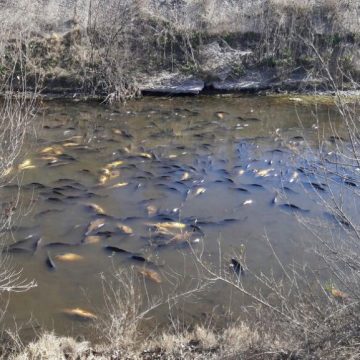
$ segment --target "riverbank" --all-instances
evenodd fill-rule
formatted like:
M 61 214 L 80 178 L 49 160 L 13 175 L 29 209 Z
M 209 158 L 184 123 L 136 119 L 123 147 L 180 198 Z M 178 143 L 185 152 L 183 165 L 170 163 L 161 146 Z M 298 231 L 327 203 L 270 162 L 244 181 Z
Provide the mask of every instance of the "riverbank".
M 310 1 L 300 5 L 293 1 L 261 0 L 250 3 L 242 2 L 238 3 L 211 1 L 178 1 L 160 4 L 150 2 L 124 1 L 118 2 L 108 1 L 105 5 L 98 1 L 59 2 L 45 1 L 30 4 L 23 0 L 18 5 L 0 4 L 3 20 L 2 29 L 0 74 L 4 83 L 11 78 L 12 86 L 23 88 L 22 78 L 26 77 L 26 86 L 30 91 L 36 85 L 41 88 L 43 93 L 70 96 L 100 96 L 110 101 L 119 101 L 145 94 L 178 95 L 208 93 L 241 93 L 334 91 L 334 87 L 353 91 L 360 76 L 359 17 L 359 5 L 345 1 L 335 2 L 321 1 L 314 4 Z M 10 12 L 19 15 L 9 18 Z

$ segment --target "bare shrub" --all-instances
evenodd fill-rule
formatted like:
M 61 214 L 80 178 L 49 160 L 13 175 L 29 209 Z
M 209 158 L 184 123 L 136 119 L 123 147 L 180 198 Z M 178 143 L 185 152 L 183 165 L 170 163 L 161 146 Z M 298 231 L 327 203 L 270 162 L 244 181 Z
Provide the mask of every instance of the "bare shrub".
M 44 333 L 36 342 L 32 342 L 26 346 L 22 352 L 18 354 L 8 355 L 7 359 L 18 360 L 37 359 L 41 360 L 50 359 L 83 359 L 88 358 L 91 353 L 90 349 L 90 344 L 87 342 L 76 342 L 73 338 L 59 337 L 51 333 Z
M 129 269 L 119 269 L 114 271 L 114 275 L 111 279 L 102 277 L 103 291 L 105 303 L 105 309 L 99 319 L 96 328 L 106 346 L 101 346 L 102 351 L 123 356 L 136 351 L 140 348 L 143 348 L 140 343 L 144 341 L 144 337 L 149 339 L 157 334 L 155 330 L 152 334 L 147 334 L 142 333 L 141 328 L 145 320 L 149 320 L 154 312 L 161 306 L 169 306 L 169 311 L 181 300 L 188 299 L 199 294 L 207 288 L 207 284 L 200 279 L 195 279 L 189 283 L 182 274 L 175 273 L 167 274 L 168 280 L 170 284 L 170 288 L 164 289 L 161 284 L 157 284 L 157 293 L 151 292 L 144 276 L 135 268 Z

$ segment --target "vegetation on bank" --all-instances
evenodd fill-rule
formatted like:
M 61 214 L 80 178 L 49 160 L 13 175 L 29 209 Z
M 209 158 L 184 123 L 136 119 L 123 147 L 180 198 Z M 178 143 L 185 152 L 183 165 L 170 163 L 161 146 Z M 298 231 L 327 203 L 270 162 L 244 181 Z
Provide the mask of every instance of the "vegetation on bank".
M 334 128 L 334 139 L 337 143 L 336 153 L 329 159 L 323 151 L 323 140 L 320 131 L 317 168 L 319 180 L 333 190 L 330 174 L 344 180 L 343 186 L 352 186 L 355 208 L 359 202 L 360 165 L 359 103 L 344 101 L 339 91 L 345 84 L 357 89 L 360 75 L 359 54 L 359 5 L 354 1 L 305 1 L 301 3 L 289 0 L 251 1 L 173 1 L 163 2 L 126 0 L 116 1 L 85 0 L 65 3 L 61 9 L 56 1 L 32 2 L 21 0 L 16 3 L 0 0 L 0 73 L 3 92 L 7 94 L 0 116 L 1 140 L 0 154 L 1 160 L 0 174 L 2 185 L 8 181 L 9 170 L 19 159 L 24 138 L 31 128 L 31 120 L 35 107 L 36 91 L 30 102 L 25 90 L 41 88 L 45 91 L 102 95 L 110 101 L 122 100 L 138 95 L 143 85 L 160 78 L 166 73 L 198 77 L 209 83 L 216 80 L 237 79 L 251 72 L 269 73 L 278 78 L 287 78 L 293 73 L 320 78 L 334 92 L 337 106 L 348 133 L 348 139 L 341 139 Z M 218 332 L 210 325 L 188 329 L 171 327 L 167 333 L 151 334 L 145 345 L 144 334 L 139 334 L 139 326 L 147 313 L 133 289 L 134 283 L 118 274 L 111 295 L 114 300 L 112 312 L 99 321 L 97 332 L 104 345 L 92 345 L 88 342 L 62 338 L 52 334 L 42 334 L 30 344 L 23 344 L 17 334 L 4 330 L 1 357 L 18 359 L 183 359 L 357 359 L 360 355 L 359 336 L 360 264 L 359 260 L 360 232 L 358 220 L 351 216 L 352 210 L 343 205 L 341 194 L 335 192 L 331 201 L 323 204 L 337 222 L 339 231 L 326 233 L 318 224 L 308 223 L 303 224 L 319 238 L 315 248 L 321 260 L 333 277 L 335 283 L 323 284 L 312 270 L 279 264 L 283 271 L 283 280 L 264 274 L 258 275 L 256 281 L 270 291 L 269 297 L 248 288 L 226 270 L 204 262 L 200 253 L 194 251 L 194 261 L 198 264 L 200 281 L 207 286 L 219 281 L 254 300 L 253 322 L 232 324 Z M 21 272 L 2 261 L 0 292 L 26 291 L 36 284 L 24 281 Z M 1 229 L 8 227 L 13 215 L 11 209 L 1 219 Z M 128 288 L 125 299 L 116 292 L 116 284 L 120 289 Z M 150 310 L 156 304 L 144 304 Z M 160 302 L 167 303 L 170 299 L 164 298 Z
M 17 2 L 3 1 L 0 5 L 0 74 L 4 79 L 14 72 L 26 70 L 29 88 L 40 82 L 44 92 L 92 95 L 100 95 L 112 100 L 121 100 L 139 95 L 141 89 L 146 89 L 173 81 L 181 84 L 183 77 L 201 79 L 209 89 L 217 82 L 244 80 L 264 82 L 275 89 L 296 89 L 299 85 L 328 87 L 328 78 L 323 69 L 325 63 L 339 86 L 354 87 L 348 75 L 357 80 L 360 74 L 359 35 L 360 10 L 355 0 L 327 1 L 260 0 L 254 1 L 185 0 L 163 1 L 110 0 L 106 1 L 94 0 L 61 1 L 43 0 L 33 1 L 21 0 Z

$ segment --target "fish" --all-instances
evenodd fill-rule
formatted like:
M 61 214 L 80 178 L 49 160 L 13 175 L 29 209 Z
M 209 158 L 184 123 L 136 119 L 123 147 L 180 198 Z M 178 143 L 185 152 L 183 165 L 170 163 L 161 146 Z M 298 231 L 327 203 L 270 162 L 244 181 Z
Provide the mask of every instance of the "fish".
M 358 185 L 354 182 L 349 180 L 345 180 L 344 183 L 349 186 L 354 187 L 358 187 Z
M 42 154 L 62 155 L 64 152 L 64 148 L 62 146 L 58 145 L 53 145 L 55 146 L 51 146 L 43 148 L 40 152 Z
M 118 170 L 112 170 L 108 176 L 109 180 L 116 178 L 120 176 L 120 171 Z
M 149 217 L 155 216 L 156 215 L 158 211 L 157 207 L 156 207 L 153 205 L 148 205 L 146 208 L 147 213 Z
M 102 175 L 100 175 L 98 179 L 98 183 L 99 185 L 103 185 L 109 180 L 109 176 L 104 174 Z
M 232 257 L 230 265 L 233 269 L 236 274 L 239 275 L 244 275 L 245 272 L 243 267 L 239 261 L 237 259 L 233 258 Z
M 292 175 L 290 179 L 289 180 L 290 183 L 294 182 L 298 179 L 299 175 L 299 174 L 296 170 Z
M 330 291 L 331 295 L 335 298 L 340 299 L 345 299 L 349 297 L 350 296 L 346 293 L 333 287 L 332 287 Z
M 67 143 L 63 143 L 62 146 L 65 147 L 76 147 L 80 145 L 79 143 L 73 142 L 65 142 Z
M 258 176 L 265 177 L 269 176 L 270 172 L 274 171 L 274 169 L 270 168 L 272 169 L 265 169 L 257 171 L 255 171 L 256 175 Z
M 159 229 L 185 229 L 187 225 L 183 223 L 177 222 L 164 222 L 162 223 L 151 224 L 149 225 L 154 226 Z
M 112 132 L 117 135 L 122 135 L 123 134 L 122 130 L 114 128 L 113 127 Z
M 64 253 L 66 254 L 57 255 L 56 254 L 55 259 L 60 260 L 58 261 L 70 262 L 82 260 L 84 259 L 84 257 L 80 255 L 73 253 Z
M 242 117 L 240 116 L 236 118 L 239 119 L 237 120 L 248 122 L 257 122 L 262 121 L 258 118 L 252 117 Z
M 279 200 L 279 195 L 277 192 L 272 199 L 271 201 L 271 205 L 275 205 L 278 204 Z
M 202 194 L 206 192 L 206 189 L 202 187 L 197 188 L 194 192 L 194 196 L 197 196 Z
M 130 254 L 130 252 L 121 248 L 114 246 L 105 246 L 104 249 L 113 253 L 123 253 Z
M 132 235 L 133 233 L 133 229 L 130 227 L 126 225 L 120 224 L 118 224 L 116 225 L 119 230 L 124 234 L 128 235 Z
M 33 249 L 34 253 L 35 253 L 41 244 L 42 242 L 42 238 L 40 237 L 38 238 L 37 238 L 32 247 L 33 247 Z
M 215 116 L 220 119 L 224 119 L 225 115 L 228 115 L 228 113 L 223 111 L 217 111 L 219 112 L 215 112 Z
M 263 189 L 261 188 L 264 188 L 263 185 L 255 183 L 248 185 L 255 188 Z
M 235 190 L 241 192 L 247 192 L 247 193 L 250 191 L 246 189 L 241 187 L 231 187 L 232 190 Z
M 288 100 L 294 102 L 303 102 L 303 99 L 298 97 L 289 97 Z
M 49 253 L 47 254 L 46 263 L 47 267 L 51 270 L 55 270 L 56 269 L 56 265 Z
M 311 211 L 307 209 L 303 209 L 297 206 L 298 205 L 290 204 L 284 204 L 280 205 L 282 208 L 294 211 L 305 212 L 309 212 Z
M 18 165 L 18 170 L 23 170 L 32 169 L 36 167 L 32 164 L 32 163 L 31 159 L 28 159 L 22 162 L 22 163 Z
M 326 184 L 321 184 L 321 185 L 317 183 L 311 182 L 310 185 L 316 190 L 320 191 L 324 191 L 326 190 L 325 188 Z
M 97 316 L 93 313 L 87 310 L 84 310 L 80 308 L 73 308 L 71 309 L 66 309 L 62 310 L 63 313 L 67 315 L 85 320 L 96 320 L 97 318 Z
M 121 182 L 116 184 L 115 184 L 111 186 L 109 186 L 109 189 L 118 188 L 124 187 L 128 185 L 128 182 Z
M 152 154 L 144 152 L 142 152 L 135 155 L 138 156 L 142 158 L 148 159 L 152 159 L 155 157 Z
M 115 161 L 106 165 L 105 168 L 111 170 L 112 170 L 122 165 L 123 165 L 124 162 L 120 160 L 119 161 Z
M 144 262 L 148 262 L 146 258 L 140 255 L 134 254 L 132 256 L 131 254 L 131 259 L 136 260 L 134 261 Z
M 137 268 L 137 271 L 142 275 L 153 282 L 160 284 L 162 281 L 161 277 L 159 273 L 153 270 L 144 268 Z
M 101 237 L 100 236 L 92 235 L 94 236 L 89 235 L 91 236 L 86 236 L 82 241 L 82 243 L 87 244 L 95 244 L 100 242 L 101 241 Z
M 13 168 L 13 167 L 10 166 L 3 170 L 3 172 L 2 176 L 5 176 L 3 177 L 7 176 L 12 172 Z
M 20 240 L 10 245 L 9 244 L 8 250 L 9 252 L 13 252 L 13 250 L 16 252 L 21 252 L 21 250 L 28 251 L 30 251 L 30 248 L 22 248 L 22 246 L 26 245 L 30 243 L 31 243 L 31 248 L 34 250 L 36 250 L 37 245 L 36 244 L 42 239 L 38 237 L 35 237 L 35 240 L 33 236 L 33 235 L 31 235 L 22 240 Z
M 54 243 L 49 243 L 45 245 L 44 246 L 44 247 L 49 248 L 65 247 L 76 246 L 77 246 L 77 244 L 73 244 L 61 242 L 52 242 Z
M 100 206 L 94 203 L 88 203 L 90 204 L 86 204 L 86 207 L 95 212 L 96 214 L 101 215 L 105 215 L 106 213 L 104 209 Z
M 253 203 L 253 200 L 249 199 L 247 201 L 246 199 L 243 203 L 244 207 L 246 205 L 249 205 Z
M 7 249 L 7 252 L 10 253 L 16 253 L 14 254 L 18 253 L 21 254 L 21 253 L 25 254 L 26 253 L 30 253 L 32 252 L 28 249 L 19 247 L 11 247 Z
M 85 234 L 86 235 L 88 235 L 94 231 L 99 229 L 105 225 L 105 221 L 102 219 L 97 219 L 92 221 L 91 221 L 89 225 Z

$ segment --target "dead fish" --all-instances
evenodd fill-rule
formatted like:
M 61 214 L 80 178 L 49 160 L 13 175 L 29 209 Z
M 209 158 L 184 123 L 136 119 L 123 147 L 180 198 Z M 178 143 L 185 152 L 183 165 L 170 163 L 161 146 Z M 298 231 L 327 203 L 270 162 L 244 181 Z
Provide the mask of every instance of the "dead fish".
M 244 269 L 240 262 L 237 259 L 233 258 L 232 257 L 230 266 L 233 268 L 234 272 L 238 275 L 244 275 Z
M 97 214 L 100 215 L 104 215 L 106 213 L 104 209 L 98 205 L 94 203 L 88 203 L 90 204 L 86 204 L 86 207 L 93 211 Z
M 122 130 L 115 128 L 114 129 L 113 127 L 112 132 L 117 135 L 122 135 L 123 134 Z
M 153 270 L 144 268 L 137 268 L 137 271 L 142 275 L 153 282 L 160 284 L 162 281 L 161 277 L 159 273 Z
M 98 184 L 100 185 L 104 185 L 109 179 L 109 176 L 104 174 L 102 175 L 100 175 L 98 180 Z
M 220 119 L 224 119 L 225 115 L 228 115 L 228 113 L 223 111 L 217 111 L 219 112 L 215 112 L 215 116 Z
M 53 145 L 55 146 L 51 146 L 43 148 L 40 152 L 42 154 L 62 155 L 64 151 L 63 147 L 58 145 Z
M 298 97 L 289 97 L 288 100 L 292 102 L 297 102 L 295 103 L 303 102 L 303 99 Z
M 112 130 L 113 134 L 118 135 L 120 135 L 126 138 L 132 138 L 133 136 L 128 132 L 124 130 L 113 128 Z
M 100 242 L 101 241 L 101 237 L 100 236 L 96 236 L 96 235 L 93 236 L 89 235 L 91 236 L 86 236 L 82 241 L 82 243 L 87 244 L 95 244 Z
M 18 166 L 18 170 L 23 170 L 32 169 L 36 167 L 32 164 L 32 163 L 31 159 L 28 159 L 26 160 L 20 164 Z
M 335 288 L 336 287 L 331 287 L 330 292 L 333 297 L 337 299 L 345 299 L 349 298 L 349 295 L 346 293 L 342 291 Z
M 55 258 L 56 259 L 60 261 L 67 262 L 72 262 L 82 260 L 84 259 L 84 257 L 80 255 L 73 253 L 64 253 L 66 254 L 56 255 Z
M 120 176 L 120 171 L 118 170 L 112 170 L 108 176 L 109 178 L 109 180 L 116 178 Z
M 130 227 L 126 225 L 121 224 L 117 224 L 116 227 L 124 234 L 128 235 L 132 235 L 133 233 L 133 229 Z
M 85 320 L 93 320 L 97 319 L 97 316 L 93 313 L 89 311 L 81 309 L 82 308 L 75 308 L 71 309 L 64 309 L 62 312 L 67 315 Z
M 85 234 L 86 235 L 88 235 L 94 231 L 99 229 L 105 225 L 105 221 L 102 219 L 97 219 L 92 221 L 91 221 L 89 225 Z
M 121 253 L 130 254 L 130 252 L 121 248 L 114 246 L 105 246 L 104 249 L 113 253 Z
M 186 224 L 178 222 L 164 222 L 162 223 L 151 224 L 149 225 L 154 226 L 159 229 L 184 229 L 186 228 Z
M 255 171 L 256 175 L 258 176 L 265 177 L 269 176 L 270 172 L 274 171 L 274 169 L 270 168 L 272 169 L 265 169 L 257 171 Z
M 290 183 L 294 182 L 298 179 L 299 175 L 299 173 L 295 171 L 292 175 L 290 179 L 289 180 Z
M 197 188 L 194 192 L 194 196 L 197 196 L 202 194 L 206 192 L 206 189 L 202 187 Z
M 147 213 L 149 217 L 155 216 L 156 215 L 158 211 L 157 207 L 156 207 L 153 205 L 148 205 L 146 208 Z
M 124 187 L 128 185 L 128 183 L 126 182 L 122 182 L 115 184 L 111 186 L 109 186 L 109 189 L 118 188 Z
M 155 157 L 152 154 L 144 152 L 143 152 L 136 154 L 136 156 L 146 159 L 152 159 Z
M 123 165 L 124 162 L 120 160 L 119 161 L 115 161 L 106 165 L 105 168 L 111 170 L 115 169 L 120 166 Z
M 246 199 L 243 203 L 244 206 L 249 205 L 253 203 L 253 200 L 249 199 L 247 201 Z
M 190 178 L 190 174 L 187 172 L 183 173 L 183 174 L 180 180 L 183 181 L 189 180 Z
M 79 143 L 69 141 L 64 143 L 61 145 L 64 147 L 75 147 L 79 146 Z
M 10 166 L 3 170 L 3 175 L 4 177 L 8 176 L 12 171 L 13 169 L 14 168 Z
M 51 270 L 55 270 L 56 269 L 56 265 L 49 253 L 47 255 L 46 263 L 47 267 Z

